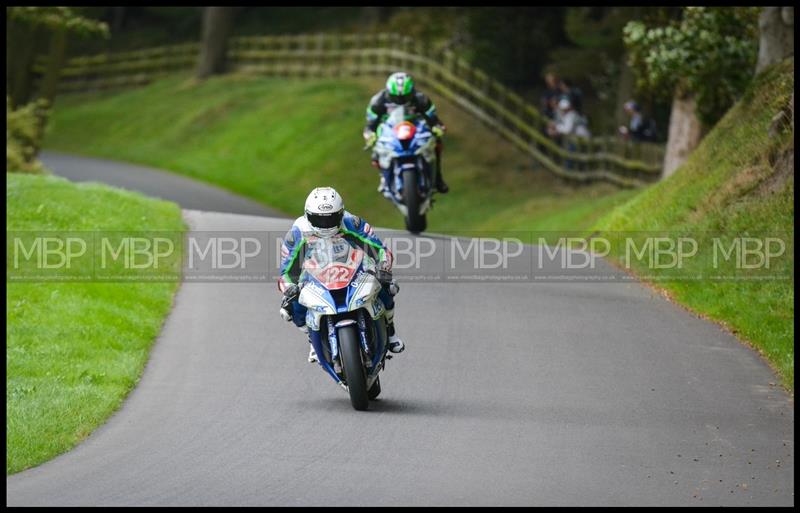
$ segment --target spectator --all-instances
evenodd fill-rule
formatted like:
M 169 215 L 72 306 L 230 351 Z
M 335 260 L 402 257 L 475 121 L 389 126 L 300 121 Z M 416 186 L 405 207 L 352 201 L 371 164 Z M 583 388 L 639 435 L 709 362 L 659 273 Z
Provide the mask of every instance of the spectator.
M 586 138 L 590 137 L 590 133 L 588 129 L 588 120 L 578 112 L 573 106 L 568 97 L 564 96 L 559 100 L 556 119 L 549 127 L 548 132 L 551 137 L 572 136 Z
M 648 118 L 644 116 L 640 105 L 632 100 L 624 103 L 624 111 L 630 117 L 629 126 L 620 126 L 619 130 L 622 136 L 627 140 L 632 140 L 635 142 L 651 141 L 656 141 L 656 129 L 655 122 L 652 118 Z
M 566 80 L 562 79 L 559 82 L 559 89 L 562 97 L 566 96 L 569 100 L 572 106 L 578 114 L 583 114 L 582 103 L 583 94 L 580 88 L 574 86 Z
M 572 105 L 569 99 L 565 96 L 559 101 L 556 121 L 550 124 L 548 128 L 548 134 L 556 140 L 561 146 L 565 141 L 568 152 L 575 152 L 577 148 L 575 143 L 574 138 L 589 138 L 590 134 L 586 118 L 578 113 Z M 567 169 L 571 169 L 574 161 L 567 159 L 565 165 Z
M 559 97 L 561 96 L 560 81 L 556 75 L 552 72 L 547 72 L 545 78 L 546 88 L 541 98 L 542 113 L 552 120 L 555 119 L 557 111 L 556 107 Z

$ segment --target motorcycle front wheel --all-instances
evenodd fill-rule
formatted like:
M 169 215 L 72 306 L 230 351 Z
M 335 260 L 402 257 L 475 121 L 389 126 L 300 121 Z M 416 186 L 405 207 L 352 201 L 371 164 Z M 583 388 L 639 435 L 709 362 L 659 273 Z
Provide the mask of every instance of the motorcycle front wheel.
M 404 203 L 407 209 L 407 214 L 405 220 L 407 230 L 414 234 L 418 234 L 426 229 L 426 218 L 425 214 L 420 214 L 420 197 L 418 187 L 418 181 L 417 170 L 409 169 L 402 172 L 403 180 L 403 191 Z
M 368 395 L 366 375 L 361 355 L 361 347 L 358 334 L 355 327 L 351 325 L 340 328 L 338 332 L 338 337 L 343 369 L 348 390 L 353 408 L 360 411 L 368 409 Z

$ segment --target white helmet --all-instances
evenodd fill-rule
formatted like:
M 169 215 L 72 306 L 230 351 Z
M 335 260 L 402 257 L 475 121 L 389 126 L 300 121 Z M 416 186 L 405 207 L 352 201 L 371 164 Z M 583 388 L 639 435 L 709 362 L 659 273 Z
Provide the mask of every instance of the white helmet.
M 319 236 L 324 238 L 331 237 L 337 234 L 340 228 L 344 214 L 344 205 L 341 197 L 332 187 L 319 187 L 311 191 L 306 200 L 305 205 L 305 217 L 314 229 L 314 233 Z

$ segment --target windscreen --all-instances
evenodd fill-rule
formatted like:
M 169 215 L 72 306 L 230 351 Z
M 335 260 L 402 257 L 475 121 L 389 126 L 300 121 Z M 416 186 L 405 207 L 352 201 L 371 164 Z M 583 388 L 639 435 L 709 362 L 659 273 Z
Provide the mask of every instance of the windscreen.
M 359 267 L 364 256 L 363 252 L 360 248 L 354 247 L 342 237 L 322 238 L 313 237 L 307 240 L 307 247 L 303 264 L 303 274 L 312 276 L 330 291 L 348 286 Z

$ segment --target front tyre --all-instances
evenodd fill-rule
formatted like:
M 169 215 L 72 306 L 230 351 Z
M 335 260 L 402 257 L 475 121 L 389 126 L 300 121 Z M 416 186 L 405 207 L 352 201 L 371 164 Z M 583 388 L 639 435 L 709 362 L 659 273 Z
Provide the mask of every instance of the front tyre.
M 361 356 L 361 348 L 358 334 L 355 327 L 351 325 L 343 327 L 338 330 L 338 334 L 343 370 L 351 401 L 353 408 L 360 411 L 368 409 L 368 396 L 366 375 Z
M 409 169 L 402 172 L 403 180 L 403 189 L 404 203 L 407 209 L 406 221 L 406 228 L 412 233 L 420 233 L 426 229 L 426 218 L 425 214 L 420 214 L 420 197 L 418 187 L 418 181 L 417 170 Z

